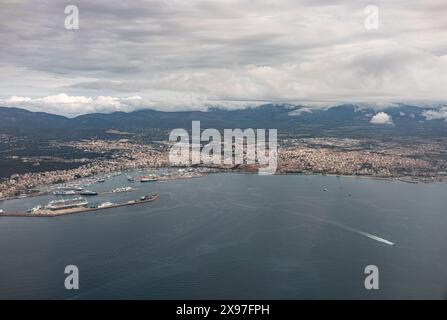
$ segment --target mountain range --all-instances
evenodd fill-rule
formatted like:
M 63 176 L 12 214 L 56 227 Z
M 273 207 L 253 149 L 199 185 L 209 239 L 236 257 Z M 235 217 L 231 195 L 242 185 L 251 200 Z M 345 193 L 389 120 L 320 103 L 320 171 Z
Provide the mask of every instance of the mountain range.
M 391 117 L 393 123 L 383 124 L 377 124 L 371 123 L 371 119 L 378 111 L 371 108 L 360 107 L 355 105 L 340 105 L 324 109 L 308 108 L 301 106 L 279 105 L 271 104 L 237 110 L 213 109 L 204 112 L 198 111 L 166 112 L 151 110 L 142 110 L 130 112 L 116 112 L 108 114 L 97 113 L 87 114 L 72 118 L 40 112 L 33 112 L 18 108 L 0 107 L 0 134 L 5 134 L 45 139 L 69 139 L 99 137 L 104 138 L 115 136 L 117 132 L 125 132 L 133 134 L 153 134 L 154 130 L 164 135 L 170 130 L 176 128 L 190 129 L 192 121 L 197 120 L 201 121 L 201 128 L 231 129 L 238 128 L 277 128 L 280 135 L 317 136 L 361 137 L 392 137 L 401 136 L 424 137 L 447 137 L 447 123 L 442 119 L 429 120 L 423 115 L 428 109 L 422 107 L 404 105 L 386 108 L 380 111 L 385 113 Z

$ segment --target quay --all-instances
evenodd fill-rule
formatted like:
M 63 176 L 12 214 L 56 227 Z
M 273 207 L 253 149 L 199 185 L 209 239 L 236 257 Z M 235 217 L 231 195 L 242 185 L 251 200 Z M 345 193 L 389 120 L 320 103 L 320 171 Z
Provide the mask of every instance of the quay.
M 112 204 L 108 206 L 98 207 L 79 207 L 66 209 L 56 210 L 51 210 L 45 209 L 39 210 L 35 213 L 19 212 L 5 212 L 0 214 L 0 217 L 53 217 L 81 213 L 96 211 L 115 208 L 127 206 L 131 206 L 155 201 L 160 198 L 159 194 L 155 194 L 143 200 L 132 200 L 125 203 L 116 204 Z

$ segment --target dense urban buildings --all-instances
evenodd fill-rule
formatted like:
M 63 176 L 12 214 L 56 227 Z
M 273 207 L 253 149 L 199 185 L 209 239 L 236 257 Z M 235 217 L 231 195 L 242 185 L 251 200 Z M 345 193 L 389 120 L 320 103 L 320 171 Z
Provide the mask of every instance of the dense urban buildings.
M 403 178 L 414 181 L 440 181 L 447 178 L 447 164 L 444 153 L 446 141 L 442 140 L 434 141 L 422 141 L 408 145 L 403 141 L 387 141 L 334 138 L 298 138 L 281 140 L 278 152 L 278 174 L 296 173 L 303 174 L 326 174 L 368 176 L 384 178 Z M 46 161 L 60 161 L 77 165 L 76 167 L 62 170 L 51 170 L 14 174 L 0 182 L 0 198 L 12 197 L 38 191 L 39 186 L 68 182 L 87 177 L 132 169 L 169 167 L 169 156 L 170 144 L 162 141 L 149 144 L 136 143 L 130 139 L 106 140 L 88 140 L 68 142 L 52 142 L 51 148 L 70 148 L 77 151 L 81 155 L 100 155 L 94 157 L 88 156 L 81 158 L 67 159 L 44 156 L 35 157 L 23 156 L 15 160 L 30 162 L 37 166 Z M 218 166 L 213 167 L 222 170 L 254 171 L 252 166 Z

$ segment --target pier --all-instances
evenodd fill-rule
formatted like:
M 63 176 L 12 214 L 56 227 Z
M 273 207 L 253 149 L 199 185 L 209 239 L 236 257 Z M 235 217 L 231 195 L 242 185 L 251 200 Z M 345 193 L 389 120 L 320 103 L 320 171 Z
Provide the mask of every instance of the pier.
M 42 209 L 34 213 L 20 212 L 5 212 L 0 214 L 0 217 L 53 217 L 81 213 L 103 210 L 116 208 L 120 207 L 137 205 L 155 201 L 161 196 L 159 194 L 155 194 L 144 199 L 142 200 L 132 200 L 125 203 L 113 204 L 108 206 L 100 207 L 80 207 L 67 209 L 55 210 Z

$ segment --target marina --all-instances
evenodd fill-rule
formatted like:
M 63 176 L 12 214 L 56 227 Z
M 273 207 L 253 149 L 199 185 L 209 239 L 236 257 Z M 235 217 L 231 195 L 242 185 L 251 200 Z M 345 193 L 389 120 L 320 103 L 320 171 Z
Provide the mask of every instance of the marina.
M 202 177 L 205 172 L 186 170 L 181 168 L 173 169 L 158 168 L 150 170 L 130 170 L 123 172 L 118 171 L 107 174 L 90 177 L 66 183 L 42 186 L 31 195 L 6 199 L 0 203 L 0 218 L 5 217 L 51 217 L 88 212 L 147 203 L 156 200 L 160 197 L 157 191 L 158 182 L 164 182 Z M 27 199 L 26 202 L 20 199 Z
M 128 170 L 124 172 L 119 171 L 77 180 L 68 183 L 40 186 L 38 191 L 31 196 L 26 196 L 27 201 L 23 201 L 18 197 L 3 200 L 0 206 L 0 217 L 50 217 L 101 210 L 147 203 L 159 199 L 158 186 L 160 182 L 165 183 L 169 181 L 202 177 L 204 172 L 195 171 L 178 168 L 171 169 L 159 168 L 148 170 Z
M 143 172 L 140 170 L 135 170 L 124 173 L 120 172 L 83 179 L 76 182 L 45 186 L 42 193 L 33 197 L 26 197 L 27 201 L 18 198 L 3 201 L 0 205 L 0 217 L 52 217 L 70 214 L 81 213 L 134 205 L 147 203 L 158 199 L 160 196 L 158 192 L 157 184 L 153 183 L 147 184 L 142 183 L 138 188 L 130 187 L 129 174 L 140 177 L 145 174 L 153 178 L 157 178 L 162 174 L 170 178 L 173 177 L 172 171 L 155 171 Z

